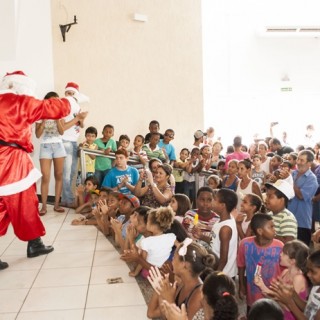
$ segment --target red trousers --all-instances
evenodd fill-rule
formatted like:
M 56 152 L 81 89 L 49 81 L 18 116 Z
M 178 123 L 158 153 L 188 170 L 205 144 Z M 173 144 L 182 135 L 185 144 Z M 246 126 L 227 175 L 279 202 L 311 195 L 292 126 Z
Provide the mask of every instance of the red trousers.
M 36 185 L 34 183 L 30 188 L 19 193 L 7 196 L 0 196 L 0 237 L 6 234 L 9 224 L 11 223 L 13 227 L 15 235 L 22 241 L 29 241 L 45 235 L 45 229 L 39 216 L 38 201 L 36 193 Z

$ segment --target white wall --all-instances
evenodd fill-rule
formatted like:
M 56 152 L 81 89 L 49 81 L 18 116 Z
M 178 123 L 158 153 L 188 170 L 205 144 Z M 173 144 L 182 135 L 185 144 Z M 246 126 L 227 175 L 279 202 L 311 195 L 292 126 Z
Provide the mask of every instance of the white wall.
M 294 1 L 290 0 L 276 1 L 243 1 L 231 0 L 227 1 L 211 0 L 202 0 L 203 30 L 203 60 L 205 125 L 215 127 L 218 135 L 222 136 L 225 145 L 230 145 L 235 134 L 242 134 L 245 143 L 250 142 L 254 133 L 259 133 L 264 137 L 269 135 L 269 122 L 274 121 L 279 121 L 279 127 L 275 130 L 280 139 L 281 130 L 288 130 L 290 140 L 294 147 L 304 133 L 307 124 L 314 124 L 318 130 L 317 135 L 320 139 L 320 126 L 315 117 L 320 104 L 320 39 L 296 38 L 264 38 L 257 36 L 257 29 L 265 25 L 273 25 L 290 26 L 295 25 L 320 26 L 318 14 L 320 7 L 320 1 Z M 288 83 L 282 83 L 281 78 L 287 74 L 290 79 L 289 84 L 293 92 L 281 92 L 280 88 Z
M 199 0 L 174 1 L 170 0 L 52 0 L 0 0 L 0 29 L 9 31 L 2 36 L 3 43 L 8 43 L 8 48 L 0 56 L 0 75 L 8 71 L 22 70 L 38 83 L 38 96 L 43 97 L 46 92 L 55 90 L 62 96 L 66 82 L 73 81 L 80 84 L 80 90 L 91 97 L 91 102 L 83 107 L 90 111 L 85 126 L 96 125 L 100 136 L 104 125 L 109 122 L 115 126 L 115 139 L 125 132 L 133 139 L 136 134 L 147 134 L 150 120 L 158 119 L 161 124 L 161 131 L 172 127 L 176 132 L 175 144 L 177 151 L 193 142 L 193 131 L 203 127 L 201 8 Z M 75 14 L 78 19 L 78 24 L 72 27 L 66 35 L 66 42 L 62 41 L 59 25 L 72 22 Z M 148 22 L 144 23 L 132 20 L 134 12 L 148 15 Z M 39 141 L 34 137 L 35 151 L 32 158 L 39 168 L 38 151 Z M 54 194 L 52 176 L 49 194 Z M 15 33 L 10 31 L 16 26 Z
M 97 128 L 100 136 L 104 125 L 111 123 L 115 128 L 114 137 L 117 141 L 121 134 L 127 134 L 133 140 L 136 134 L 146 135 L 150 120 L 159 120 L 162 132 L 171 127 L 176 133 L 174 144 L 178 152 L 181 148 L 192 144 L 194 131 L 203 128 L 202 59 L 201 14 L 201 2 L 197 0 L 102 0 L 61 0 L 52 2 L 52 20 L 55 79 L 55 88 L 61 94 L 67 82 L 72 81 L 77 82 L 83 92 L 90 97 L 90 104 L 83 106 L 90 112 L 84 126 L 92 125 Z M 72 22 L 75 14 L 78 19 L 78 24 L 72 26 L 66 37 L 66 42 L 63 42 L 58 25 Z M 148 16 L 148 22 L 133 21 L 134 12 Z
M 22 0 L 1 0 L 0 5 L 0 25 L 2 45 L 0 52 L 0 78 L 8 72 L 17 70 L 21 70 L 37 82 L 37 89 L 36 93 L 38 97 L 43 97 L 47 91 L 52 91 L 54 84 L 52 48 L 51 15 L 50 0 L 30 0 L 26 1 Z M 34 135 L 33 139 L 35 147 L 35 152 L 31 155 L 36 166 L 40 168 L 38 153 L 39 147 L 39 142 Z M 53 188 L 49 189 L 52 193 Z

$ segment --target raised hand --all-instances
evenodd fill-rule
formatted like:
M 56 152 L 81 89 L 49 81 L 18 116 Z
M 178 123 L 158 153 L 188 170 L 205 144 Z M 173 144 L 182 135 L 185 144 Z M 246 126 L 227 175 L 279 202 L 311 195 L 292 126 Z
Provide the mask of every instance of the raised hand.
M 151 267 L 149 271 L 149 275 L 147 278 L 153 288 L 158 295 L 160 295 L 162 282 L 163 282 L 163 278 L 158 267 Z
M 165 316 L 167 320 L 187 320 L 188 318 L 185 304 L 182 304 L 181 309 L 174 303 L 169 303 L 168 301 L 164 300 L 160 306 L 162 312 Z

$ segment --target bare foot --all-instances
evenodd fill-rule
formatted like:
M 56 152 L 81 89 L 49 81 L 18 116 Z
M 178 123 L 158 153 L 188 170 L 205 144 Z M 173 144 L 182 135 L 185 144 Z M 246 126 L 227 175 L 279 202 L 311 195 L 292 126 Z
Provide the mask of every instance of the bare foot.
M 39 215 L 42 216 L 43 216 L 47 213 L 47 209 L 46 206 L 42 206 L 41 210 L 39 211 Z
M 136 277 L 136 275 L 134 271 L 130 271 L 129 274 L 130 277 Z
M 86 218 L 82 217 L 82 218 L 72 220 L 71 225 L 86 225 L 86 224 L 88 220 Z

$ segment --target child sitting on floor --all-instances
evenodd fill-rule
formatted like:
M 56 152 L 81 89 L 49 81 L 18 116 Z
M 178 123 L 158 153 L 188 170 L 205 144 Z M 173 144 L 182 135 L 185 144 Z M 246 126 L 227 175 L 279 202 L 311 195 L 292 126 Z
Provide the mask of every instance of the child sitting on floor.
M 92 206 L 92 204 L 90 192 L 96 190 L 98 186 L 98 181 L 95 176 L 90 176 L 85 179 L 85 186 L 81 185 L 78 186 L 76 190 L 76 202 L 77 208 L 75 209 L 75 213 L 86 213 L 91 212 Z
M 97 225 L 97 222 L 94 213 L 95 209 L 96 211 L 97 204 L 99 200 L 99 190 L 95 189 L 96 190 L 91 190 L 89 193 L 90 197 L 91 211 L 90 211 L 83 213 L 81 217 L 77 219 L 72 220 L 71 224 L 74 225 Z
M 169 229 L 174 219 L 174 213 L 170 207 L 161 207 L 159 208 L 150 210 L 148 214 L 147 230 L 152 233 L 152 236 L 146 238 L 141 241 L 142 257 L 150 264 L 154 266 L 161 267 L 169 257 L 172 249 L 175 243 L 176 237 L 173 233 L 163 234 L 168 229 Z M 136 269 L 128 274 L 133 277 L 138 276 L 142 269 L 142 275 L 147 278 L 149 271 L 145 269 L 144 270 L 140 264 L 135 268 Z
M 122 253 L 125 247 L 125 243 L 127 227 L 130 223 L 130 216 L 134 211 L 136 209 L 140 206 L 140 202 L 138 198 L 131 194 L 124 194 L 120 193 L 119 196 L 120 201 L 119 202 L 119 212 L 115 218 L 110 217 L 111 228 L 112 228 L 115 234 L 115 242 L 120 246 Z
M 130 217 L 130 222 L 131 222 L 127 227 L 125 246 L 125 250 L 132 249 L 134 245 L 135 249 L 141 249 L 141 243 L 142 239 L 151 235 L 152 235 L 147 229 L 148 214 L 151 209 L 150 207 L 146 206 L 140 206 L 140 207 L 136 209 Z

